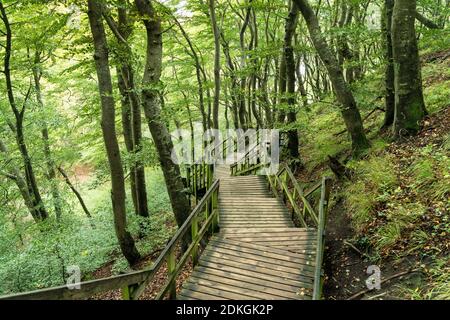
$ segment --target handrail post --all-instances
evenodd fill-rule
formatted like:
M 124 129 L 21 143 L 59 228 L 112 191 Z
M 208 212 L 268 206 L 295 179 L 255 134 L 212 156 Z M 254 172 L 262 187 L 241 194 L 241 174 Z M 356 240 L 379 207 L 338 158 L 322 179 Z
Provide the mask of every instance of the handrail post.
M 317 233 L 317 244 L 315 264 L 315 271 L 313 291 L 313 300 L 320 300 L 322 296 L 322 264 L 323 260 L 324 248 L 325 227 L 327 216 L 327 211 L 331 186 L 331 179 L 323 176 L 322 183 L 321 192 L 321 196 L 319 204 L 319 221 Z
M 216 232 L 217 232 L 219 223 L 218 201 L 218 195 L 219 189 L 218 189 L 216 190 L 215 190 L 212 196 L 212 214 L 216 214 L 215 215 L 211 224 L 211 232 L 212 234 Z
M 131 290 L 130 286 L 127 285 L 122 288 L 122 299 L 125 300 L 131 300 Z
M 197 191 L 198 189 L 197 185 L 198 181 L 197 176 L 197 164 L 194 163 L 193 168 L 193 188 L 194 200 L 196 204 L 197 202 Z
M 175 246 L 173 246 L 170 251 L 167 257 L 167 265 L 168 275 L 169 277 L 174 274 L 176 266 L 175 255 Z M 169 291 L 169 299 L 174 300 L 176 299 L 176 279 L 174 279 L 172 283 L 169 284 L 170 288 Z
M 192 240 L 193 244 L 197 239 L 198 235 L 198 218 L 199 217 L 195 216 L 192 221 L 191 228 L 191 232 Z M 192 260 L 194 267 L 198 262 L 198 245 L 192 249 Z

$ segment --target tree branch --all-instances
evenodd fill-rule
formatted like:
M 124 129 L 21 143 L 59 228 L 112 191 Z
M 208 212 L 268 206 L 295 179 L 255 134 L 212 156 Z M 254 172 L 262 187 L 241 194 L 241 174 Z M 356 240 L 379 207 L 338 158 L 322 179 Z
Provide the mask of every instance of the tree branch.
M 416 10 L 416 13 L 415 18 L 425 26 L 429 28 L 430 29 L 443 29 L 431 20 L 427 18 L 418 12 Z

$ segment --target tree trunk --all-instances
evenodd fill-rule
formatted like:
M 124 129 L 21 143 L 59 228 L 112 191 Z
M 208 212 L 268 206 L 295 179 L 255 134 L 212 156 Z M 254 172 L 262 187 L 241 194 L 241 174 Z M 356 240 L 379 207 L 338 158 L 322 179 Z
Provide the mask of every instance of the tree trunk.
M 11 167 L 6 175 L 6 176 L 15 182 L 18 188 L 26 206 L 32 217 L 35 221 L 37 223 L 42 220 L 35 207 L 34 206 L 33 200 L 29 192 L 29 187 L 28 189 L 27 183 L 24 178 L 16 167 L 12 166 Z M 4 156 L 8 163 L 10 161 L 9 156 L 9 152 L 6 147 L 2 140 L 0 140 L 0 150 L 4 155 Z
M 125 145 L 128 153 L 132 154 L 134 149 L 133 144 L 131 113 L 131 104 L 123 76 L 121 68 L 117 68 L 116 72 L 117 76 L 118 85 L 121 96 L 121 117 L 122 127 Z M 136 168 L 135 164 L 131 164 L 129 169 L 130 171 L 130 189 L 132 197 L 133 205 L 135 210 L 135 214 L 139 215 L 139 205 L 136 184 Z
M 421 121 L 427 113 L 425 106 L 422 89 L 422 85 L 421 68 L 418 50 L 415 28 L 416 0 L 396 0 L 393 10 L 392 27 L 392 36 L 393 54 L 395 74 L 395 103 L 394 134 L 397 138 L 408 135 L 415 134 L 419 131 Z
M 309 4 L 307 0 L 294 0 L 298 6 L 307 24 L 311 39 L 319 55 L 327 70 L 337 98 L 341 106 L 341 112 L 348 131 L 352 140 L 352 147 L 354 155 L 357 156 L 369 147 L 369 142 L 366 137 L 360 113 L 357 107 L 355 99 L 347 83 L 344 78 L 342 70 L 335 56 L 329 47 L 322 33 L 316 16 Z
M 55 165 L 52 154 L 49 139 L 49 134 L 47 122 L 44 119 L 43 126 L 41 131 L 43 140 L 44 148 L 44 152 L 45 160 L 47 168 L 47 177 L 50 183 L 50 187 L 53 200 L 54 204 L 55 213 L 57 221 L 60 221 L 62 213 L 62 203 L 61 198 L 58 187 L 58 182 L 56 178 L 56 172 Z M 44 105 L 42 97 L 41 89 L 41 85 L 40 81 L 42 73 L 40 69 L 41 57 L 38 49 L 35 53 L 33 72 L 33 76 L 36 96 L 37 102 L 41 110 L 44 110 Z
M 214 90 L 213 115 L 213 128 L 218 130 L 219 126 L 219 117 L 220 87 L 221 83 L 220 78 L 220 36 L 218 28 L 216 19 L 215 6 L 215 0 L 209 0 L 209 7 L 211 24 L 213 32 L 214 42 Z
M 48 214 L 43 203 L 37 183 L 32 163 L 25 140 L 23 129 L 23 124 L 26 105 L 32 87 L 30 87 L 25 97 L 21 110 L 18 109 L 15 99 L 11 75 L 10 62 L 12 51 L 12 32 L 9 20 L 2 2 L 0 0 L 0 6 L 1 20 L 4 22 L 6 39 L 4 62 L 4 71 L 7 93 L 9 103 L 15 118 L 15 126 L 11 126 L 15 134 L 16 142 L 22 158 L 25 172 L 25 180 L 27 185 L 28 193 L 31 199 L 33 210 L 33 217 L 35 217 L 39 220 L 44 220 L 48 218 Z
M 174 16 L 173 18 L 176 24 L 179 28 L 188 45 L 195 63 L 196 73 L 196 77 L 198 85 L 199 107 L 202 117 L 203 130 L 206 131 L 208 126 L 207 124 L 207 120 L 204 103 L 203 82 L 201 74 L 201 67 L 200 60 L 192 42 L 190 38 L 180 22 Z
M 383 42 L 385 46 L 384 50 L 386 67 L 385 68 L 385 116 L 383 125 L 382 129 L 386 129 L 392 125 L 394 121 L 395 105 L 394 71 L 393 55 L 392 40 L 392 16 L 394 4 L 394 0 L 385 0 L 383 12 L 382 16 L 382 20 Z
M 110 28 L 118 40 L 121 53 L 119 56 L 119 61 L 120 67 L 117 68 L 118 86 L 122 97 L 121 101 L 122 107 L 122 122 L 125 144 L 128 152 L 134 155 L 138 154 L 141 149 L 142 132 L 140 103 L 135 84 L 134 77 L 134 71 L 130 62 L 132 59 L 132 52 L 128 43 L 128 39 L 132 32 L 132 24 L 128 22 L 127 11 L 123 8 L 118 8 L 119 24 L 117 25 L 108 13 L 102 12 Z M 137 159 L 133 159 L 133 163 L 130 167 L 130 188 L 134 207 L 136 214 L 145 217 L 149 216 L 145 177 L 145 169 L 143 163 Z
M 190 213 L 190 208 L 188 199 L 181 176 L 179 165 L 173 162 L 171 155 L 173 148 L 173 143 L 168 129 L 161 116 L 160 97 L 158 86 L 160 80 L 162 64 L 162 43 L 161 20 L 155 13 L 154 9 L 150 1 L 146 0 L 135 0 L 136 6 L 145 26 L 147 35 L 146 64 L 143 79 L 142 102 L 145 113 L 148 123 L 159 157 L 159 159 L 166 183 L 173 210 L 178 226 L 182 225 Z
M 69 187 L 75 195 L 77 198 L 84 212 L 89 219 L 93 218 L 92 217 L 92 216 L 79 192 L 72 183 L 69 178 L 65 171 L 64 171 L 62 167 L 59 167 L 57 168 L 61 175 L 63 176 L 64 180 Z
M 124 176 L 119 146 L 116 134 L 115 123 L 115 107 L 109 63 L 108 52 L 106 37 L 102 19 L 102 4 L 97 0 L 88 0 L 88 13 L 95 51 L 94 57 L 97 74 L 101 105 L 101 115 L 102 119 L 101 123 L 103 136 L 107 154 L 110 169 L 112 189 L 111 193 L 112 205 L 114 216 L 115 231 L 123 254 L 129 263 L 133 265 L 140 259 L 140 255 L 136 248 L 134 241 L 131 235 L 127 230 L 126 213 L 126 207 L 125 202 L 126 198 Z
M 235 73 L 235 67 L 230 54 L 228 42 L 226 41 L 222 32 L 220 34 L 222 42 L 222 50 L 224 54 L 227 64 L 230 81 L 231 82 L 230 87 L 231 100 L 232 104 L 233 118 L 235 128 L 238 129 L 240 126 L 240 119 L 241 113 L 240 115 L 238 92 L 237 79 Z
M 295 126 L 296 118 L 296 105 L 295 92 L 296 90 L 295 85 L 296 79 L 295 70 L 296 66 L 294 56 L 294 51 L 292 45 L 292 41 L 298 20 L 299 11 L 297 5 L 293 3 L 287 20 L 285 28 L 284 51 L 284 56 L 286 67 L 286 85 L 288 110 L 287 119 L 288 124 Z M 288 131 L 288 147 L 290 155 L 293 159 L 299 158 L 299 146 L 298 129 L 292 129 Z

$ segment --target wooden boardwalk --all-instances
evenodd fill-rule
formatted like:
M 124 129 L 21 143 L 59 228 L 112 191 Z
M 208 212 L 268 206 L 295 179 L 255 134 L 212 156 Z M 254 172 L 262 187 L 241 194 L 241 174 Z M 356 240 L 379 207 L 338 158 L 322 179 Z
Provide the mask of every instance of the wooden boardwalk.
M 316 229 L 294 227 L 291 217 L 285 205 L 268 191 L 267 183 L 264 176 L 231 176 L 229 166 L 218 166 L 215 171 L 216 178 L 220 179 L 219 198 L 219 220 L 220 232 L 212 237 L 209 243 L 201 255 L 197 265 L 189 278 L 184 284 L 178 299 L 193 300 L 243 299 L 248 300 L 311 299 L 314 280 L 315 261 L 317 236 Z

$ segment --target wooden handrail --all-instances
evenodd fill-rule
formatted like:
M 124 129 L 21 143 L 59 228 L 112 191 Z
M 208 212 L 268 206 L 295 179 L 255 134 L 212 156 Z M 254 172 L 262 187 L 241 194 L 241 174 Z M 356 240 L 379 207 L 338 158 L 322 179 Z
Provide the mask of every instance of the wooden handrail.
M 212 197 L 213 193 L 218 191 L 219 185 L 219 180 L 215 180 L 204 196 L 199 202 L 188 217 L 169 242 L 165 247 L 153 265 L 153 268 L 159 270 L 159 269 L 170 254 L 174 254 L 175 245 L 181 240 L 186 233 L 189 227 L 191 226 L 194 219 L 204 208 L 208 204 L 208 200 Z M 150 277 L 144 280 L 137 288 L 133 288 L 130 298 L 135 299 L 141 294 L 147 285 L 152 279 L 154 277 Z M 193 244 L 197 239 L 192 239 Z
M 218 213 L 217 209 L 218 201 L 219 180 L 215 180 L 210 187 L 203 198 L 199 202 L 186 220 L 171 239 L 151 267 L 138 271 L 134 271 L 126 274 L 88 281 L 84 281 L 74 285 L 79 285 L 79 289 L 71 289 L 66 285 L 10 295 L 1 296 L 0 300 L 48 300 L 71 299 L 85 299 L 99 293 L 111 290 L 122 289 L 122 296 L 126 299 L 137 299 L 142 293 L 147 285 L 154 277 L 165 261 L 175 261 L 175 248 L 177 243 L 182 240 L 190 226 L 193 231 L 192 241 L 188 248 L 183 254 L 178 264 L 176 264 L 171 273 L 167 282 L 163 287 L 157 298 L 163 298 L 168 291 L 171 291 L 171 298 L 175 298 L 175 279 L 184 266 L 190 254 L 193 254 L 201 240 L 206 235 L 209 228 L 213 231 L 218 222 Z M 210 204 L 213 209 L 202 226 L 199 232 L 194 232 L 198 224 L 197 216 L 206 209 L 208 213 Z M 193 223 L 196 227 L 192 228 Z

